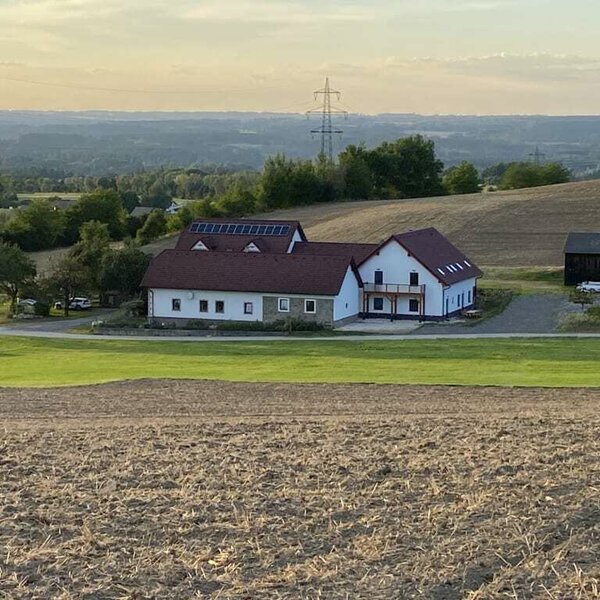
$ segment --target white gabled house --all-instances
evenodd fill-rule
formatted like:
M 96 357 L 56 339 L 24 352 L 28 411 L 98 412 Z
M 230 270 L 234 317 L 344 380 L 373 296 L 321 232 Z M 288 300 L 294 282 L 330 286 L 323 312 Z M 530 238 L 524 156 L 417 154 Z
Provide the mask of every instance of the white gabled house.
M 380 244 L 308 242 L 299 223 L 291 221 L 237 220 L 213 219 L 195 223 L 182 233 L 174 250 L 166 250 L 153 259 L 142 284 L 148 291 L 148 315 L 150 319 L 184 325 L 191 321 L 252 321 L 271 322 L 291 317 L 334 327 L 358 318 L 377 318 L 435 320 L 447 318 L 474 306 L 479 269 L 441 234 L 433 228 L 394 235 Z

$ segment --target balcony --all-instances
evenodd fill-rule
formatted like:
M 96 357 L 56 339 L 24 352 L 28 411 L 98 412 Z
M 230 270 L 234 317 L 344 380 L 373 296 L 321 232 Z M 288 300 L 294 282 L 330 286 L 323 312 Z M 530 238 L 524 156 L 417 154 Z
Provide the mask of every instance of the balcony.
M 403 295 L 420 296 L 425 294 L 425 285 L 415 285 L 388 283 L 380 284 L 368 283 L 364 283 L 364 292 L 369 294 L 376 293 L 387 295 Z

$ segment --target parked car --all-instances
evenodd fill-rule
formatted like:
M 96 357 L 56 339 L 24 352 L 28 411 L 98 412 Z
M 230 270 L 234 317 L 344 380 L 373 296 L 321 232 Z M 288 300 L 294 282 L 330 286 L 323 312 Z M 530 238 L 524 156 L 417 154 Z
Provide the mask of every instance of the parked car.
M 580 291 L 587 292 L 600 293 L 600 282 L 590 281 L 586 281 L 588 282 L 583 282 L 577 285 L 576 289 Z
M 91 303 L 90 299 L 83 297 L 76 297 L 72 298 L 69 304 L 69 309 L 72 310 L 78 311 L 91 309 Z M 63 305 L 62 301 L 57 301 L 54 305 L 55 309 L 63 309 Z

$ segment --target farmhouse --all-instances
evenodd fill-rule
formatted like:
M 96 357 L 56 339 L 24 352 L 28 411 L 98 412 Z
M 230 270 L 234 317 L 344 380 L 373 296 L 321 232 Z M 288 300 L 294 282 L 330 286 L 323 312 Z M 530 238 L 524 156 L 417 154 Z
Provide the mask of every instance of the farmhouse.
M 569 234 L 565 246 L 565 260 L 564 279 L 565 285 L 575 285 L 585 281 L 600 281 L 600 233 L 578 233 L 574 232 Z
M 190 321 L 248 321 L 273 322 L 291 317 L 334 327 L 358 318 L 384 317 L 394 319 L 440 320 L 474 307 L 477 281 L 482 272 L 437 230 L 431 228 L 394 235 L 379 244 L 309 242 L 297 221 L 235 220 L 207 219 L 193 224 L 180 235 L 175 249 L 164 251 L 153 259 L 141 285 L 148 291 L 148 315 L 150 319 L 184 325 Z

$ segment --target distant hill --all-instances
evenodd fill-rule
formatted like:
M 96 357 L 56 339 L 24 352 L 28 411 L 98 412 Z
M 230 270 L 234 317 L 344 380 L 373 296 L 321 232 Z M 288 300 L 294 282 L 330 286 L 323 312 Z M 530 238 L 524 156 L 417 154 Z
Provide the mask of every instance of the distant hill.
M 38 174 L 105 175 L 123 174 L 155 167 L 220 164 L 236 167 L 260 168 L 266 157 L 281 151 L 292 157 L 314 158 L 319 150 L 319 139 L 309 134 L 315 125 L 300 114 L 272 113 L 151 113 L 86 111 L 70 112 L 0 111 L 0 171 L 7 173 L 34 172 Z M 348 144 L 364 142 L 368 146 L 418 133 L 434 139 L 438 156 L 448 167 L 467 159 L 480 168 L 503 161 L 529 160 L 538 147 L 547 161 L 561 161 L 579 178 L 599 177 L 600 171 L 600 116 L 482 116 L 391 114 L 370 115 L 352 114 L 338 124 L 345 133 L 334 140 L 335 152 L 339 152 Z
M 589 181 L 513 191 L 422 199 L 350 202 L 326 204 L 269 213 L 264 218 L 296 219 L 301 221 L 308 237 L 313 240 L 368 242 L 379 242 L 393 233 L 430 226 L 434 226 L 444 233 L 468 255 L 482 266 L 562 266 L 562 252 L 566 235 L 571 231 L 600 231 L 600 181 Z M 146 248 L 155 254 L 175 244 L 175 237 L 155 242 Z

